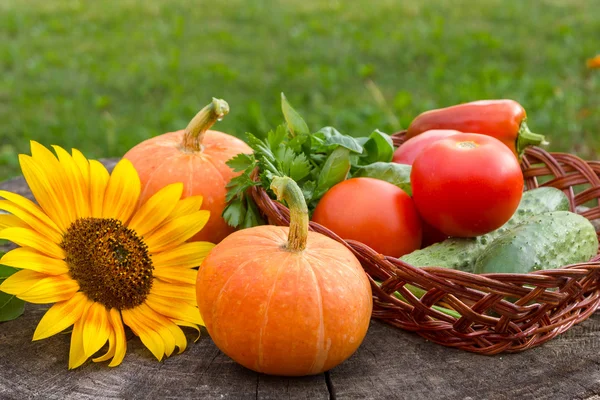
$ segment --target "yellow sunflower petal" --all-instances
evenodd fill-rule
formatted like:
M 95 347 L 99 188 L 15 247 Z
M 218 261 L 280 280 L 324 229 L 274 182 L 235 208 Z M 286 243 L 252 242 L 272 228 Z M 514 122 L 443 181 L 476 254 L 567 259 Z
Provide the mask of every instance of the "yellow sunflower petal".
M 6 191 L 0 191 L 0 197 L 1 197 L 17 205 L 21 208 L 25 210 L 48 226 L 50 228 L 57 232 L 62 233 L 62 232 L 53 220 L 48 217 L 48 216 L 40 207 L 30 200 L 24 197 L 17 194 Z
M 89 186 L 90 174 L 90 165 L 87 159 L 80 151 L 76 149 L 72 149 L 72 157 L 79 169 L 83 180 L 83 185 L 89 189 L 90 185 Z M 89 205 L 89 200 L 88 203 Z
M 144 204 L 140 208 L 135 214 L 128 225 L 128 227 L 136 231 L 138 235 L 143 236 L 163 222 L 172 211 L 183 192 L 183 183 L 175 183 L 164 187 L 156 193 Z
M 141 189 L 141 184 L 137 172 L 130 161 L 126 159 L 122 159 L 116 165 L 109 179 L 107 186 L 103 203 L 102 214 L 103 218 L 114 218 L 127 223 L 132 215 L 137 205 Z
M 83 337 L 83 346 L 86 357 L 90 357 L 95 353 L 105 344 L 109 337 L 111 332 L 108 317 L 108 311 L 104 305 L 94 302 L 90 307 L 84 320 Z
M 86 181 L 82 175 L 79 167 L 68 152 L 59 146 L 52 146 L 57 154 L 59 161 L 63 168 L 68 184 L 67 190 L 70 191 L 70 196 L 73 200 L 77 218 L 84 218 L 90 216 L 88 201 L 89 196 Z
M 74 200 L 72 195 L 71 184 L 68 176 L 65 172 L 64 167 L 56 157 L 49 149 L 34 141 L 31 141 L 31 153 L 33 160 L 37 163 L 38 167 L 42 169 L 46 178 L 51 184 L 56 193 L 56 199 L 62 199 L 61 203 L 58 204 L 59 210 L 68 217 L 67 221 L 69 224 L 76 220 L 76 214 Z
M 187 215 L 200 210 L 203 200 L 203 196 L 191 196 L 185 198 L 178 201 L 176 205 L 167 219 L 168 220 L 174 219 L 182 216 Z
M 168 327 L 168 326 L 172 324 L 168 319 L 158 314 L 145 304 L 141 304 L 136 310 L 139 316 L 146 319 L 146 325 L 153 327 L 155 331 L 162 339 L 165 347 L 165 353 L 167 357 L 171 356 L 176 346 L 176 338 Z
M 167 329 L 168 329 L 174 339 L 174 345 L 179 348 L 178 354 L 181 354 L 186 349 L 187 345 L 187 340 L 184 333 L 180 327 L 170 319 L 159 314 L 153 311 L 150 307 L 146 306 L 152 312 L 148 314 L 150 317 Z
M 40 206 L 58 227 L 62 232 L 66 231 L 72 221 L 70 214 L 70 204 L 65 197 L 63 185 L 58 184 L 49 179 L 44 168 L 40 166 L 32 157 L 21 154 L 19 158 L 21 169 L 24 177 L 27 182 L 29 187 Z
M 185 243 L 173 249 L 154 254 L 151 256 L 155 271 L 162 268 L 180 267 L 181 268 L 191 268 L 199 266 L 215 245 L 209 242 L 188 242 L 190 243 Z
M 66 257 L 63 249 L 49 239 L 37 232 L 31 229 L 16 227 L 12 227 L 10 228 L 6 228 L 0 231 L 0 239 L 8 240 L 15 243 L 20 246 L 30 247 L 42 253 L 54 258 L 63 259 Z
M 78 292 L 68 300 L 56 303 L 46 312 L 38 324 L 33 336 L 33 341 L 44 339 L 54 335 L 62 331 L 72 325 L 81 318 L 82 315 L 88 301 L 86 296 L 82 292 Z
M 75 322 L 71 336 L 71 340 L 69 358 L 69 369 L 73 369 L 78 367 L 84 363 L 88 358 L 85 354 L 83 343 L 83 336 L 84 320 L 89 308 L 93 302 L 87 299 L 81 318 Z
M 30 270 L 50 275 L 58 275 L 68 273 L 68 264 L 63 260 L 48 257 L 28 247 L 20 247 L 6 253 L 0 260 L 0 264 L 6 265 L 11 267 Z
M 123 325 L 122 318 L 120 312 L 114 308 L 109 311 L 109 319 L 112 326 L 115 337 L 115 354 L 110 364 L 109 362 L 109 367 L 114 367 L 120 365 L 126 353 L 127 346 L 127 342 Z
M 165 268 L 155 269 L 153 275 L 157 277 L 166 282 L 173 283 L 178 283 L 194 285 L 196 281 L 198 271 L 194 269 L 187 269 L 179 267 L 163 267 Z
M 149 293 L 145 303 L 158 313 L 173 319 L 181 320 L 200 325 L 204 325 L 203 324 L 198 308 L 184 301 L 167 298 Z
M 60 243 L 62 239 L 62 234 L 56 229 L 52 228 L 41 221 L 28 212 L 12 202 L 5 200 L 0 200 L 0 210 L 3 210 L 21 219 L 25 224 L 49 239 L 55 243 Z
M 70 299 L 80 288 L 78 283 L 65 274 L 61 275 L 55 276 L 47 276 L 36 283 L 27 290 L 17 295 L 18 298 L 31 303 L 42 304 L 54 303 Z
M 172 322 L 179 326 L 183 326 L 192 328 L 196 330 L 198 334 L 194 342 L 197 342 L 201 336 L 201 331 L 199 325 L 190 323 L 188 322 L 175 319 L 171 319 Z
M 151 293 L 168 298 L 179 299 L 187 302 L 191 304 L 196 304 L 196 292 L 195 285 L 180 284 L 176 284 L 168 283 L 164 282 L 159 279 L 154 279 L 152 283 Z
M 193 236 L 204 227 L 210 216 L 210 211 L 202 210 L 172 220 L 164 224 L 156 230 L 149 234 L 145 241 L 148 246 L 149 253 L 156 253 L 171 249 L 181 244 Z
M 0 285 L 0 291 L 13 295 L 17 295 L 28 290 L 33 286 L 46 277 L 48 276 L 38 272 L 27 270 L 22 270 L 15 273 L 9 277 L 4 280 Z
M 104 165 L 95 160 L 89 160 L 90 172 L 90 176 L 93 177 L 90 182 L 90 198 L 91 216 L 97 218 L 102 217 L 102 211 L 106 189 L 110 176 Z
M 122 310 L 122 314 L 123 322 L 130 327 L 135 334 L 140 338 L 142 342 L 152 353 L 160 362 L 165 354 L 165 348 L 164 343 L 160 335 L 151 328 L 144 324 L 145 318 L 135 311 L 136 309 L 132 309 Z
M 110 331 L 110 334 L 108 339 L 109 345 L 107 352 L 103 355 L 92 359 L 92 361 L 97 363 L 100 362 L 106 361 L 114 357 L 116 346 L 115 335 L 111 327 L 109 327 Z
M 30 228 L 30 226 L 25 223 L 19 218 L 15 216 L 7 214 L 0 214 L 0 231 L 5 228 L 12 227 Z

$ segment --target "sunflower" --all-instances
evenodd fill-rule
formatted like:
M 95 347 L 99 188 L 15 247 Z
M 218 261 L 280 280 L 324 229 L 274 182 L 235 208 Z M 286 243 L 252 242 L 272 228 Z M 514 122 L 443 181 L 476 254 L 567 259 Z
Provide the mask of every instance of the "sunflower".
M 53 304 L 41 319 L 33 335 L 33 341 L 47 338 L 72 326 L 69 362 L 69 369 L 78 367 L 100 350 L 108 342 L 108 351 L 92 361 L 100 362 L 112 359 L 108 366 L 120 365 L 125 355 L 127 346 L 124 325 L 128 326 L 159 361 L 171 355 L 177 347 L 179 354 L 185 350 L 187 342 L 181 326 L 198 329 L 202 323 L 195 299 L 195 269 L 214 245 L 206 242 L 185 242 L 206 225 L 210 212 L 200 209 L 202 198 L 198 196 L 182 199 L 183 184 L 173 184 L 165 187 L 143 204 L 138 204 L 141 186 L 136 170 L 127 159 L 120 160 L 110 175 L 100 162 L 86 159 L 78 150 L 73 149 L 71 154 L 57 146 L 53 146 L 57 156 L 39 143 L 31 141 L 31 156 L 19 155 L 22 172 L 38 204 L 11 192 L 0 191 L 0 209 L 10 213 L 0 215 L 0 239 L 7 239 L 21 246 L 3 255 L 0 263 L 21 269 L 0 284 L 0 290 L 32 303 Z

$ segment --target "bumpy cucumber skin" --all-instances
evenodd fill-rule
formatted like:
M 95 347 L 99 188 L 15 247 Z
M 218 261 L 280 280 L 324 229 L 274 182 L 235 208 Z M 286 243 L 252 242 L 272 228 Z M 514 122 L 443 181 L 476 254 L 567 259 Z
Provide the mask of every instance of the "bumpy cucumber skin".
M 496 230 L 484 235 L 473 238 L 451 238 L 405 255 L 399 259 L 416 267 L 429 266 L 435 266 L 456 269 L 467 272 L 473 272 L 476 259 L 483 250 L 495 239 L 508 230 L 518 225 L 532 216 L 553 211 L 569 211 L 569 201 L 565 194 L 558 189 L 550 187 L 541 187 L 524 192 L 518 208 L 506 224 Z
M 527 273 L 544 269 L 552 269 L 575 263 L 584 262 L 592 258 L 598 252 L 598 239 L 594 228 L 590 221 L 578 214 L 566 211 L 557 211 L 534 216 L 516 227 L 506 232 L 492 242 L 479 256 L 475 264 L 474 273 Z

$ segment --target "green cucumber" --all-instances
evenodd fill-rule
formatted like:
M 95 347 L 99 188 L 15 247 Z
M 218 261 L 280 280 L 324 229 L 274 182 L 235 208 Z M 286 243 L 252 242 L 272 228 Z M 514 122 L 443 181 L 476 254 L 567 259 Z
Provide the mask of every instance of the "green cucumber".
M 598 238 L 594 228 L 590 221 L 578 214 L 566 211 L 557 211 L 534 216 L 516 227 L 507 231 L 491 243 L 478 257 L 475 264 L 474 273 L 527 273 L 544 269 L 552 269 L 575 263 L 585 262 L 591 259 L 598 252 Z
M 449 238 L 442 242 L 434 244 L 423 249 L 417 250 L 400 258 L 403 261 L 417 267 L 428 266 L 435 266 L 456 269 L 468 272 L 473 272 L 475 262 L 480 253 L 496 238 L 508 230 L 518 225 L 532 216 L 553 211 L 569 211 L 569 201 L 565 194 L 558 189 L 550 187 L 541 187 L 524 192 L 518 208 L 510 219 L 500 228 L 484 235 L 473 238 Z

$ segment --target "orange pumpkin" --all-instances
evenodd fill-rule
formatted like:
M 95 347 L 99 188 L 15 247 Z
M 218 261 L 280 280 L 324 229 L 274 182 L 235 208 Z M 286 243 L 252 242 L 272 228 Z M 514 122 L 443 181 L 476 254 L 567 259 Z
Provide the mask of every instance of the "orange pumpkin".
M 357 258 L 343 245 L 319 233 L 308 231 L 308 213 L 302 193 L 296 183 L 288 177 L 273 179 L 271 189 L 289 204 L 291 212 L 291 227 L 260 226 L 235 232 L 215 247 L 201 265 L 197 278 L 197 302 L 207 330 L 218 348 L 235 361 L 251 370 L 272 375 L 297 376 L 317 374 L 334 367 L 352 355 L 362 342 L 368 329 L 372 308 L 372 295 L 370 283 Z
M 212 103 L 205 107 L 191 120 L 186 129 L 163 134 L 149 139 L 136 145 L 123 156 L 130 160 L 138 172 L 142 185 L 140 202 L 144 202 L 160 189 L 171 183 L 180 182 L 184 184 L 183 197 L 203 195 L 202 209 L 210 210 L 211 216 L 204 229 L 191 239 L 217 243 L 235 230 L 225 222 L 221 215 L 225 207 L 226 185 L 234 177 L 238 175 L 225 162 L 239 153 L 251 153 L 249 146 L 241 140 L 230 135 L 209 129 L 214 123 L 228 113 L 229 107 L 225 100 L 213 99 Z

